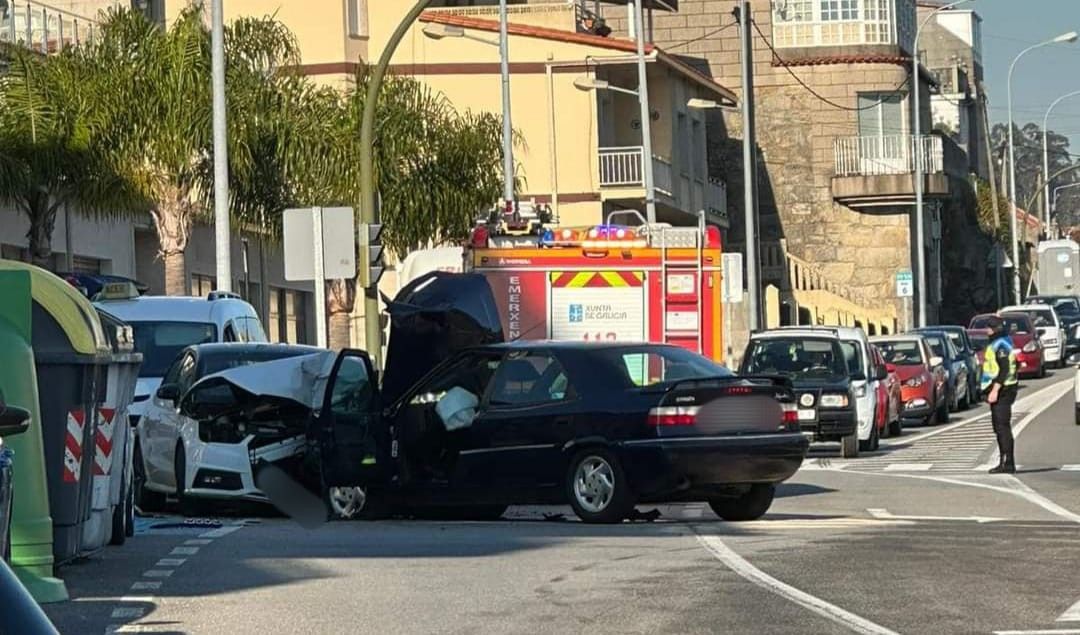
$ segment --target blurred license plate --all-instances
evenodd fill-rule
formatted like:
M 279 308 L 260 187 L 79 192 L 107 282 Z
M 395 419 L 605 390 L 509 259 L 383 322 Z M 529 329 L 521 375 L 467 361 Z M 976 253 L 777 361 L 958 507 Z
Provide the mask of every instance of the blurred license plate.
M 798 417 L 799 421 L 812 421 L 816 419 L 815 411 L 811 409 L 809 410 L 804 409 L 800 409 L 798 412 Z

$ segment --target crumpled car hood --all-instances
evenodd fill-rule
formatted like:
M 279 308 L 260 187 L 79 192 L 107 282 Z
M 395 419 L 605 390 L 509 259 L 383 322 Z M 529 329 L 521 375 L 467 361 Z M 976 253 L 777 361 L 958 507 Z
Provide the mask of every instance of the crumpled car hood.
M 313 411 L 321 408 L 328 378 L 337 356 L 336 352 L 328 350 L 312 354 L 237 367 L 208 376 L 197 382 L 188 394 L 193 394 L 200 388 L 206 388 L 225 383 L 240 391 L 245 398 L 256 401 L 285 400 L 302 405 Z M 221 413 L 239 405 L 241 398 L 231 404 L 215 404 Z M 180 409 L 188 415 L 190 404 L 185 400 Z M 213 412 L 204 411 L 199 413 L 200 417 L 214 416 Z

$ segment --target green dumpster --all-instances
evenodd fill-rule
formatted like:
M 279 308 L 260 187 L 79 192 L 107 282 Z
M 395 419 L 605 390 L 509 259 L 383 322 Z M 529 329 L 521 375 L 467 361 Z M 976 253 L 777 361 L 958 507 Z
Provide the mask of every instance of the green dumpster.
M 92 513 L 92 488 L 99 412 L 106 402 L 107 373 L 111 352 L 96 310 L 75 288 L 50 272 L 22 263 L 0 260 L 0 270 L 29 271 L 31 278 L 32 314 L 31 344 L 34 354 L 50 507 L 53 520 L 53 552 L 58 564 L 74 559 L 84 552 L 83 535 Z M 16 500 L 20 492 L 16 484 Z
M 16 574 L 38 602 L 54 602 L 67 600 L 67 593 L 63 582 L 53 577 L 53 524 L 50 512 L 36 374 L 31 339 L 32 289 L 31 272 L 23 270 L 8 270 L 0 268 L 0 361 L 0 388 L 7 403 L 26 409 L 31 413 L 31 425 L 27 432 L 7 439 L 5 443 L 16 455 L 13 467 L 14 488 L 11 527 L 11 564 Z

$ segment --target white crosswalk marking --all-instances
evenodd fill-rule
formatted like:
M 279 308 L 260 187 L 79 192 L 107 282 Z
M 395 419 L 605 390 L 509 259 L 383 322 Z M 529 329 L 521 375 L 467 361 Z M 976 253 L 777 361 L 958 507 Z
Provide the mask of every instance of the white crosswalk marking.
M 905 444 L 902 438 L 889 447 L 883 446 L 882 452 L 864 456 L 848 464 L 847 470 L 882 472 L 920 472 L 947 473 L 970 472 L 981 467 L 980 459 L 995 447 L 996 440 L 988 414 L 975 420 L 926 438 L 921 438 L 910 444 Z M 1014 420 L 1019 420 L 1026 416 L 1026 412 L 1014 412 Z

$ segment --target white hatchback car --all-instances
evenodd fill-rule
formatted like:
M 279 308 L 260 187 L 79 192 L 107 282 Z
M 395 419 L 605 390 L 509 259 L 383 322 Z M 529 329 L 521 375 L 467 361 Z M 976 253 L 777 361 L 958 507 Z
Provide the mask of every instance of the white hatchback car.
M 167 495 L 175 495 L 183 513 L 189 514 L 198 512 L 200 499 L 233 499 L 266 500 L 253 481 L 252 465 L 261 460 L 276 462 L 302 455 L 306 447 L 306 430 L 296 425 L 296 420 L 273 415 L 260 416 L 257 411 L 231 412 L 228 407 L 237 402 L 229 385 L 213 382 L 213 375 L 227 370 L 260 364 L 258 371 L 275 381 L 294 383 L 291 376 L 276 377 L 272 361 L 326 352 L 316 347 L 261 343 L 255 344 L 204 344 L 185 348 L 168 368 L 160 386 L 145 408 L 134 453 L 135 494 L 138 506 L 145 511 L 161 509 Z M 213 411 L 214 415 L 199 421 L 192 417 L 203 411 Z
M 1064 365 L 1065 359 L 1065 335 L 1057 312 L 1050 306 L 1045 304 L 1014 305 L 1001 309 L 998 313 L 1014 312 L 1023 313 L 1030 316 L 1038 334 L 1038 338 L 1044 349 L 1044 362 L 1047 366 L 1056 367 Z
M 130 325 L 133 330 L 136 350 L 143 355 L 133 403 L 129 410 L 133 426 L 137 424 L 146 407 L 148 399 L 155 393 L 168 367 L 185 347 L 198 344 L 217 342 L 267 342 L 267 337 L 257 314 L 253 307 L 233 293 L 213 292 L 206 298 L 171 296 L 140 296 L 132 285 L 126 283 L 106 284 L 93 301 L 97 308 Z

